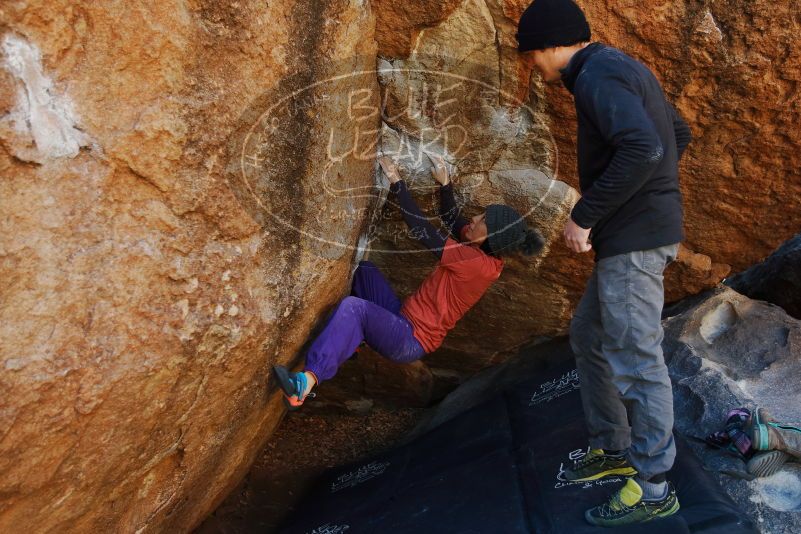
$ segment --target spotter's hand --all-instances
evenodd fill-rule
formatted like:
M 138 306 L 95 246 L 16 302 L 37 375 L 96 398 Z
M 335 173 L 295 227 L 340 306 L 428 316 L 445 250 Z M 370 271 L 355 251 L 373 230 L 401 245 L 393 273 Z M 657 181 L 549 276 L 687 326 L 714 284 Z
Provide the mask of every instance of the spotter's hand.
M 379 159 L 379 163 L 383 171 L 391 184 L 396 183 L 401 180 L 398 170 L 397 164 L 388 156 L 381 156 Z
M 589 236 L 592 229 L 585 229 L 577 225 L 572 219 L 569 219 L 565 226 L 563 234 L 568 248 L 574 252 L 583 253 L 591 250 L 592 246 L 589 242 Z
M 443 186 L 447 185 L 450 181 L 447 166 L 443 158 L 437 155 L 431 155 L 426 152 L 426 155 L 432 163 L 431 173 L 434 180 Z

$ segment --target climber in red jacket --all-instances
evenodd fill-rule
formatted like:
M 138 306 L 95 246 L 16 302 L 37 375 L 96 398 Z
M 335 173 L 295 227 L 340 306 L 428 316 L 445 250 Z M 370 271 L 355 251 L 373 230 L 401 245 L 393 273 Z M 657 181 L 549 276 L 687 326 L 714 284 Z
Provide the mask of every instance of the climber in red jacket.
M 414 294 L 401 303 L 388 283 L 375 265 L 367 261 L 361 261 L 354 276 L 351 295 L 340 302 L 323 331 L 316 339 L 307 353 L 306 366 L 304 372 L 292 373 L 282 366 L 275 366 L 274 370 L 288 407 L 293 410 L 302 405 L 314 386 L 332 377 L 363 341 L 379 353 L 395 362 L 406 363 L 419 359 L 438 348 L 448 332 L 465 313 L 473 306 L 500 275 L 503 267 L 502 256 L 518 252 L 528 256 L 538 253 L 543 248 L 543 240 L 537 231 L 528 228 L 522 217 L 511 207 L 504 205 L 489 205 L 485 212 L 468 220 L 462 218 L 454 199 L 452 186 L 444 159 L 433 157 L 432 175 L 440 185 L 440 217 L 450 234 L 445 238 L 427 221 L 412 198 L 398 172 L 397 166 L 387 156 L 378 160 L 390 182 L 390 190 L 395 194 L 410 232 L 440 259 L 439 263 Z

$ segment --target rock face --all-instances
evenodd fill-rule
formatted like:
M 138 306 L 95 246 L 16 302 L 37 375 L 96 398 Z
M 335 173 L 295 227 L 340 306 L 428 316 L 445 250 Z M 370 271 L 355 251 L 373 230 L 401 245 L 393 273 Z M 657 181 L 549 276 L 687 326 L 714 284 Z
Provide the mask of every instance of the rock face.
M 725 283 L 738 292 L 754 299 L 768 301 L 781 307 L 790 315 L 801 320 L 801 235 L 798 235 L 784 243 L 764 261 L 728 279 Z
M 801 394 L 797 385 L 801 364 L 801 323 L 776 306 L 753 300 L 722 286 L 678 315 L 665 320 L 665 352 L 674 386 L 674 401 L 676 413 L 676 428 L 686 436 L 702 438 L 713 431 L 722 429 L 727 411 L 737 406 L 764 407 L 779 421 L 798 424 L 801 420 Z M 784 512 L 801 510 L 801 464 L 790 463 L 773 476 L 749 482 L 720 473 L 720 482 L 732 496 L 758 523 L 764 532 L 798 532 L 801 527 L 800 514 Z M 711 471 L 745 472 L 741 460 L 696 443 L 693 447 Z
M 710 257 L 702 254 L 695 253 L 682 244 L 679 248 L 677 259 L 665 270 L 665 301 L 669 303 L 676 302 L 688 294 L 693 295 L 714 287 L 730 273 L 730 265 L 713 263 Z
M 391 410 L 401 407 L 423 408 L 429 405 L 435 398 L 434 384 L 435 378 L 431 370 L 422 361 L 400 364 L 389 361 L 368 347 L 362 347 L 359 352 L 344 364 L 338 371 L 336 379 L 321 384 L 317 391 L 317 398 L 309 400 L 304 406 L 307 413 L 344 413 L 367 414 L 377 406 Z
M 312 326 L 345 289 L 372 199 L 349 193 L 373 188 L 374 153 L 364 158 L 346 146 L 357 136 L 366 147 L 378 139 L 376 74 L 313 85 L 339 73 L 373 69 L 375 60 L 374 21 L 368 5 L 360 0 L 279 2 L 104 4 L 89 2 L 6 2 L 0 10 L 0 280 L 0 527 L 0 531 L 153 532 L 188 530 L 201 521 L 241 478 L 284 412 L 274 386 L 266 387 L 271 363 L 293 363 Z
M 552 177 L 556 154 L 542 100 L 537 98 L 538 85 L 532 87 L 533 98 L 529 97 L 530 71 L 513 52 L 515 22 L 498 2 L 463 1 L 454 9 L 441 8 L 442 20 L 421 29 L 418 23 L 407 29 L 412 44 L 406 48 L 390 44 L 386 33 L 395 34 L 400 25 L 390 21 L 393 32 L 378 22 L 379 53 L 385 57 L 379 63 L 379 79 L 385 104 L 382 152 L 397 156 L 415 199 L 436 220 L 438 198 L 425 152 L 441 153 L 452 167 L 457 196 L 466 216 L 476 215 L 491 203 L 507 203 L 518 210 L 530 224 L 537 227 L 553 248 L 534 260 L 508 259 L 501 278 L 447 337 L 444 346 L 426 359 L 427 364 L 440 369 L 457 370 L 467 375 L 496 361 L 497 353 L 517 346 L 536 335 L 555 335 L 564 330 L 572 307 L 579 294 L 588 263 L 571 259 L 565 266 L 566 255 L 559 248 L 560 232 L 577 197 L 576 191 Z M 382 268 L 400 295 L 409 295 L 432 270 L 437 258 L 422 249 L 406 233 L 398 208 L 390 198 L 370 245 L 370 258 Z

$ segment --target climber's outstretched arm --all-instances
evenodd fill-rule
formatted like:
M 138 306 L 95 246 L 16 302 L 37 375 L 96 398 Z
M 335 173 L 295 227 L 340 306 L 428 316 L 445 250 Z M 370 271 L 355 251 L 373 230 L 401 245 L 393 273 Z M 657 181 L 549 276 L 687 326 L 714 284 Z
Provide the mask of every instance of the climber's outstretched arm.
M 411 196 L 404 181 L 400 178 L 395 165 L 388 157 L 384 156 L 378 160 L 390 182 L 390 191 L 396 195 L 403 217 L 410 231 L 410 235 L 421 242 L 440 259 L 445 245 L 445 240 L 423 214 Z
M 439 156 L 431 155 L 427 154 L 433 165 L 431 172 L 433 177 L 440 185 L 440 209 L 439 214 L 441 219 L 451 234 L 457 241 L 460 240 L 462 228 L 470 223 L 460 215 L 461 211 L 456 203 L 453 192 L 453 187 L 444 159 Z

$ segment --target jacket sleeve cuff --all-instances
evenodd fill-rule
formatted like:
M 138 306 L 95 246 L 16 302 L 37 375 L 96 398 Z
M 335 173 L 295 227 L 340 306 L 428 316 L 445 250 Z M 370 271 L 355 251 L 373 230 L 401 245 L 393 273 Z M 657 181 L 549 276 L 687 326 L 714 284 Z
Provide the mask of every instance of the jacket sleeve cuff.
M 586 230 L 590 229 L 594 226 L 595 222 L 589 218 L 585 212 L 585 205 L 582 198 L 576 204 L 573 208 L 571 212 L 571 218 L 575 224 L 582 228 Z
M 390 185 L 389 189 L 392 193 L 397 194 L 403 190 L 404 188 L 405 190 L 405 184 L 403 180 L 398 181 L 393 184 L 390 184 Z

